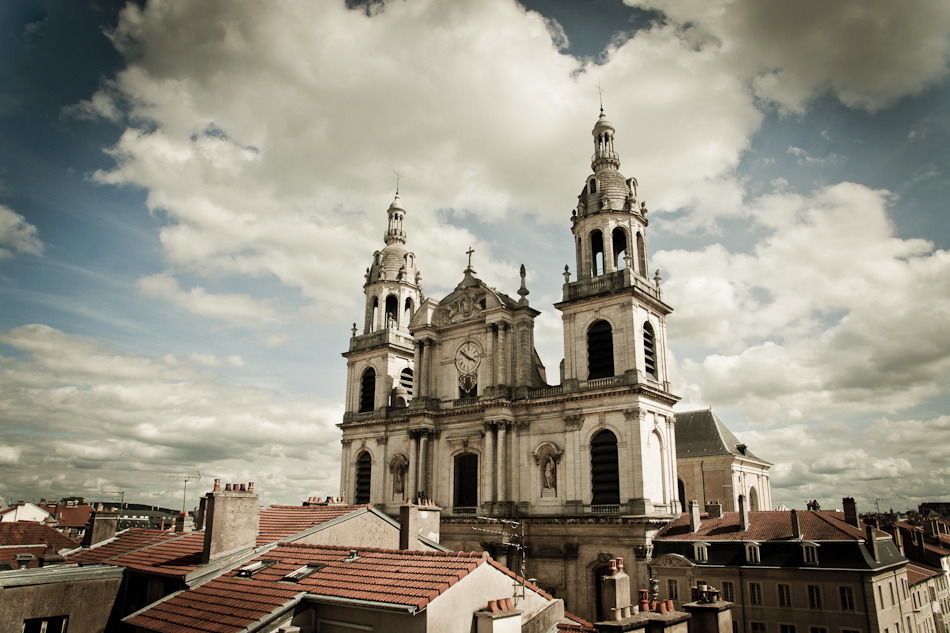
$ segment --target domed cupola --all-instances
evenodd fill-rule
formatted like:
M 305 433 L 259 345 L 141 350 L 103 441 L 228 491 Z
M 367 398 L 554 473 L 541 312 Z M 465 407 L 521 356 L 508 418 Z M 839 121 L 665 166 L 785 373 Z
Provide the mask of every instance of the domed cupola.
M 599 117 L 592 131 L 594 142 L 594 153 L 591 159 L 591 168 L 594 173 L 588 178 L 578 198 L 579 202 L 575 216 L 584 216 L 603 211 L 627 211 L 639 213 L 640 209 L 636 197 L 636 179 L 627 179 L 619 172 L 620 158 L 614 147 L 614 126 L 609 122 L 601 108 Z
M 374 283 L 380 281 L 397 281 L 418 285 L 420 276 L 415 265 L 415 255 L 405 247 L 406 239 L 406 234 L 402 227 L 405 213 L 397 194 L 388 210 L 388 228 L 384 235 L 385 247 L 381 250 L 374 253 L 373 261 L 367 273 L 367 283 Z

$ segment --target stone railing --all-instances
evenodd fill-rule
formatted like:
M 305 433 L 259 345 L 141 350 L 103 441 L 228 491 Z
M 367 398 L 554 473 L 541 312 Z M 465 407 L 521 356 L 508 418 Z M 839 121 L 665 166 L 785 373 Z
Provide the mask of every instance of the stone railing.
M 410 350 L 413 349 L 413 340 L 411 336 L 394 328 L 386 328 L 369 334 L 359 335 L 350 339 L 350 352 L 368 349 L 386 344 L 395 344 Z
M 561 395 L 563 392 L 563 385 L 556 385 L 547 387 L 529 389 L 528 393 L 528 397 L 533 398 L 537 398 Z
M 476 506 L 466 507 L 468 506 L 452 506 L 451 509 L 451 514 L 457 516 L 473 516 L 477 515 L 478 511 L 478 507 Z
M 589 508 L 591 514 L 598 515 L 603 515 L 620 514 L 620 504 L 604 504 L 602 505 L 590 505 Z

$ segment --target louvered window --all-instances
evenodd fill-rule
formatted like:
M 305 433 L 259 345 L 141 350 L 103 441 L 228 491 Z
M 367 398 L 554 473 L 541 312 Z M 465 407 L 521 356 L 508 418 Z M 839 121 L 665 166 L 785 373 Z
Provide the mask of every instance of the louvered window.
M 612 333 L 612 328 L 608 322 L 602 320 L 596 322 L 589 328 L 587 337 L 588 349 L 588 379 L 590 380 L 614 376 L 614 367 Z
M 355 504 L 366 504 L 370 503 L 372 459 L 369 453 L 364 451 L 358 458 L 356 464 L 356 477 Z
M 654 331 L 650 323 L 645 323 L 643 330 L 644 357 L 646 373 L 656 379 L 658 379 L 656 348 L 656 340 Z
M 603 430 L 592 439 L 590 448 L 591 456 L 592 490 L 592 505 L 620 504 L 618 455 L 617 442 L 615 435 L 610 430 Z
M 370 368 L 363 373 L 361 378 L 359 406 L 359 412 L 369 412 L 374 410 L 375 406 L 375 397 L 376 373 L 374 369 Z
M 456 456 L 455 461 L 454 503 L 455 507 L 474 507 L 478 505 L 477 487 L 478 477 L 478 455 L 471 453 L 467 453 Z

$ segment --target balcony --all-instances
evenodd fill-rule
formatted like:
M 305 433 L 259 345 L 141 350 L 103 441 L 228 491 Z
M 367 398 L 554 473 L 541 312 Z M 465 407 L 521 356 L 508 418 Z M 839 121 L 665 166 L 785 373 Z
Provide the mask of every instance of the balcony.
M 387 344 L 403 348 L 410 351 L 413 350 L 413 339 L 408 333 L 392 328 L 386 328 L 372 333 L 356 336 L 351 338 L 349 352 L 355 352 L 380 347 Z

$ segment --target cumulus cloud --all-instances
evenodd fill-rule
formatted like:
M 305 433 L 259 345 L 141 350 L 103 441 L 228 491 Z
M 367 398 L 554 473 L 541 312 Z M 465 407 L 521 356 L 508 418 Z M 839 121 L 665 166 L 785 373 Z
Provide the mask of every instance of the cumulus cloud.
M 247 327 L 263 327 L 282 321 L 283 317 L 272 301 L 257 300 L 247 294 L 218 294 L 208 293 L 204 288 L 196 286 L 187 291 L 180 288 L 177 280 L 166 274 L 157 274 L 139 279 L 136 283 L 137 287 L 148 296 L 166 300 L 194 314 L 226 322 L 231 325 L 237 325 Z
M 93 339 L 74 336 L 36 323 L 0 333 L 0 345 L 14 351 L 13 356 L 0 356 L 0 412 L 8 445 L 0 446 L 0 477 L 7 492 L 15 496 L 38 490 L 48 495 L 88 494 L 105 489 L 125 489 L 130 497 L 160 500 L 171 504 L 176 497 L 175 484 L 159 478 L 162 473 L 199 471 L 241 481 L 268 482 L 259 488 L 265 500 L 297 504 L 306 492 L 336 493 L 339 445 L 333 429 L 343 411 L 308 397 L 296 397 L 263 388 L 232 384 L 207 369 L 222 365 L 222 361 L 206 354 L 152 358 L 124 353 Z M 232 356 L 223 361 L 234 365 L 240 357 Z
M 915 405 L 942 389 L 940 382 L 950 368 L 950 254 L 923 240 L 897 238 L 888 216 L 890 194 L 847 182 L 804 196 L 780 193 L 762 197 L 745 208 L 754 230 L 766 232 L 749 253 L 734 253 L 717 244 L 697 251 L 669 251 L 656 254 L 657 263 L 670 273 L 663 292 L 678 309 L 670 318 L 670 327 L 680 341 L 692 341 L 706 350 L 682 360 L 679 367 L 685 381 L 701 386 L 701 399 L 723 406 L 737 405 L 746 416 L 780 423 L 791 418 L 880 409 L 894 412 Z
M 874 110 L 887 106 L 903 96 L 917 93 L 945 76 L 950 55 L 950 6 L 941 0 L 925 0 L 915 4 L 913 10 L 887 0 L 845 0 L 829 3 L 819 0 L 792 2 L 753 0 L 718 0 L 710 2 L 693 0 L 626 0 L 628 4 L 660 9 L 685 29 L 684 36 L 701 46 L 715 49 L 728 59 L 738 75 L 746 77 L 759 97 L 771 100 L 791 110 L 801 111 L 816 96 L 829 91 L 848 106 Z
M 4 205 L 0 205 L 0 259 L 7 259 L 19 254 L 43 255 L 43 245 L 38 236 L 37 228 L 31 224 L 21 215 Z

